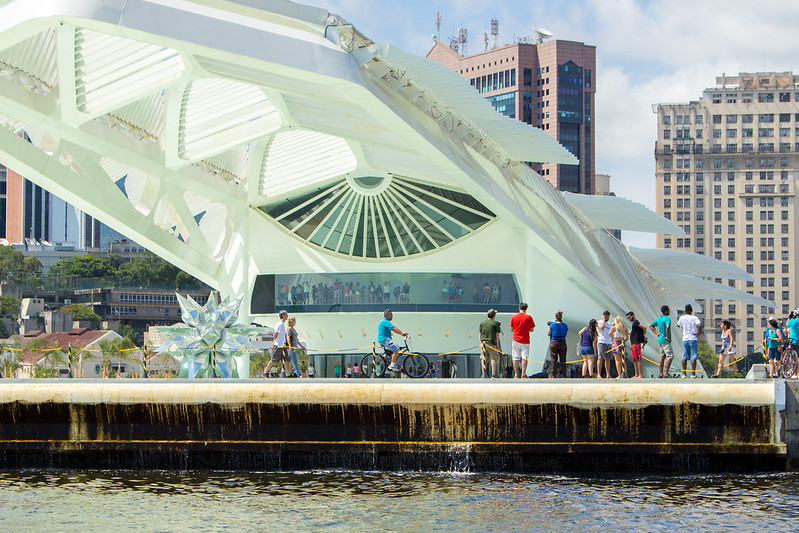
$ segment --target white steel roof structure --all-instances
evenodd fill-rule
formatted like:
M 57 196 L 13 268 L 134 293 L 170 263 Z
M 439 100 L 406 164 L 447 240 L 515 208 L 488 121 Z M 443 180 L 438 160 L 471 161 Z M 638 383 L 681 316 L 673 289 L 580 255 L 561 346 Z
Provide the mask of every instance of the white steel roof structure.
M 543 315 L 571 305 L 578 320 L 596 315 L 598 308 L 632 309 L 655 317 L 664 300 L 676 305 L 695 298 L 731 297 L 728 287 L 674 282 L 668 274 L 690 274 L 694 259 L 682 256 L 680 268 L 666 273 L 648 261 L 639 261 L 603 229 L 609 227 L 678 232 L 680 228 L 622 199 L 565 197 L 523 162 L 576 163 L 573 156 L 542 131 L 500 115 L 458 75 L 433 62 L 369 40 L 338 15 L 283 0 L 0 0 L 0 161 L 228 295 L 245 297 L 241 317 L 252 318 L 251 295 L 258 274 L 308 272 L 508 272 L 516 276 L 521 296 Z M 769 303 L 738 290 L 738 300 L 764 305 Z M 18 134 L 27 131 L 30 144 Z

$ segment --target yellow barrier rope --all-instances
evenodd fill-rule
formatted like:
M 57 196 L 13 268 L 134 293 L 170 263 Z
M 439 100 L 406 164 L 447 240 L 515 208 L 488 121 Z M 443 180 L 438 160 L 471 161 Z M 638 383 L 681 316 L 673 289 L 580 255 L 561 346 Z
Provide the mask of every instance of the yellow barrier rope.
M 351 353 L 357 351 L 368 349 L 376 350 L 383 347 L 374 343 L 367 345 L 353 348 L 329 350 L 313 349 L 306 349 L 306 352 L 320 352 L 325 354 L 342 353 Z M 428 355 L 435 356 L 456 355 L 483 346 L 499 354 L 507 357 L 511 357 L 511 355 L 484 342 L 478 345 L 455 351 L 437 353 Z M 86 352 L 103 353 L 100 349 L 77 348 L 71 345 L 67 347 L 48 348 L 37 351 L 43 353 L 61 350 L 68 351 L 74 347 L 80 351 Z M 747 358 L 746 354 L 737 359 L 728 363 L 722 365 L 722 367 L 729 367 Z M 1 346 L 0 350 L 4 349 L 11 351 L 24 352 L 26 348 L 19 348 L 8 346 Z M 619 348 L 624 346 L 624 344 L 619 345 L 614 343 L 611 348 L 604 353 L 609 353 L 615 351 Z M 575 364 L 584 362 L 588 359 L 584 357 L 583 358 L 566 362 L 566 364 Z M 139 347 L 119 349 L 120 352 L 124 352 L 140 350 L 143 349 Z M 261 352 L 265 350 L 257 349 L 243 349 L 236 351 L 243 352 Z M 528 362 L 544 364 L 548 361 L 527 358 Z M 214 345 L 196 347 L 193 349 L 215 349 Z M 642 355 L 643 359 L 655 365 L 660 363 Z M 411 351 L 402 353 L 408 355 L 421 355 L 421 353 Z M 689 372 L 700 372 L 697 370 L 693 370 L 685 369 Z M 767 361 L 767 355 L 765 352 L 762 357 Z M 626 371 L 625 367 L 623 359 L 623 370 Z M 292 346 L 286 346 L 291 350 Z
M 509 354 L 497 349 L 490 345 L 486 343 L 482 343 L 482 345 L 495 352 L 499 353 L 500 355 L 504 355 L 511 358 L 511 354 Z M 566 364 L 571 364 L 580 363 L 586 361 L 586 358 L 576 360 L 572 361 L 566 361 Z M 547 361 L 540 361 L 528 358 L 527 361 L 529 362 L 545 364 Z

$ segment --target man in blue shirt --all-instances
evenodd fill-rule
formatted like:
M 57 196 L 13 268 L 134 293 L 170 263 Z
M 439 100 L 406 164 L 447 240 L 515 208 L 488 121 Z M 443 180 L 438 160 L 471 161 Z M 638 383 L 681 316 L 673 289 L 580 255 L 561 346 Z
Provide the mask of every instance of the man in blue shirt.
M 799 310 L 792 310 L 789 315 L 789 319 L 786 324 L 789 330 L 790 342 L 793 344 L 799 344 Z
M 670 308 L 666 305 L 662 305 L 661 310 L 662 315 L 658 319 L 651 323 L 650 328 L 652 332 L 658 335 L 658 343 L 660 355 L 659 370 L 659 378 L 668 377 L 670 366 L 673 360 L 673 350 L 671 344 L 671 326 L 672 322 L 670 316 Z M 664 362 L 666 363 L 664 371 Z
M 378 326 L 378 333 L 377 342 L 387 350 L 385 351 L 391 355 L 391 362 L 388 368 L 390 371 L 399 372 L 400 368 L 396 366 L 396 362 L 399 350 L 398 345 L 392 341 L 392 332 L 395 332 L 407 339 L 410 335 L 392 324 L 393 314 L 390 308 L 384 311 L 384 317 L 380 322 Z

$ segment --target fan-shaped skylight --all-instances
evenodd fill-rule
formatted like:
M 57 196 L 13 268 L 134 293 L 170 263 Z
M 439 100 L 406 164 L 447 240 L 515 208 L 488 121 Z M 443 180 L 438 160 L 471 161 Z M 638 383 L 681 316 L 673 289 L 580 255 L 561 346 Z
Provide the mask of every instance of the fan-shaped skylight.
M 266 205 L 260 208 L 298 237 L 325 249 L 346 255 L 371 258 L 401 257 L 434 250 L 468 234 L 492 219 L 495 215 L 470 195 L 389 175 L 373 176 L 359 175 Z

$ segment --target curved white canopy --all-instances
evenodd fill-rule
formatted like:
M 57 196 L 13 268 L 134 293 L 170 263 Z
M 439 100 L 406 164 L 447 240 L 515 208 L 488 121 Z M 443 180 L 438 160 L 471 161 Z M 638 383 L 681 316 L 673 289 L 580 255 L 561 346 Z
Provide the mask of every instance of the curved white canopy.
M 600 196 L 577 194 L 569 192 L 564 192 L 564 196 L 568 204 L 578 211 L 582 220 L 591 227 L 679 235 L 686 234 L 679 226 L 659 215 L 642 204 L 617 196 Z
M 710 257 L 693 253 L 669 249 L 649 249 L 630 247 L 630 253 L 653 273 L 668 274 L 679 274 L 698 277 L 731 279 L 749 281 L 755 281 L 752 276 L 733 264 L 722 262 Z
M 517 272 L 525 291 L 539 293 L 543 303 L 553 286 L 576 301 L 655 311 L 663 287 L 675 283 L 674 291 L 695 297 L 708 287 L 702 282 L 685 291 L 662 270 L 642 268 L 621 245 L 591 228 L 615 227 L 674 233 L 676 226 L 623 199 L 563 196 L 523 162 L 575 163 L 574 157 L 542 131 L 499 115 L 460 77 L 441 66 L 393 47 L 376 45 L 341 18 L 326 11 L 281 0 L 243 0 L 213 3 L 184 0 L 48 0 L 0 0 L 0 156 L 5 164 L 228 295 L 244 296 L 242 317 L 246 319 L 251 291 L 257 274 L 284 271 L 361 271 L 398 268 L 423 272 L 475 267 L 475 243 L 495 243 L 512 233 L 512 245 L 493 251 L 491 267 Z M 528 273 L 534 265 L 553 274 L 546 288 L 536 288 Z M 726 292 L 724 298 L 750 298 L 744 292 Z M 17 134 L 23 130 L 30 134 L 31 144 Z

